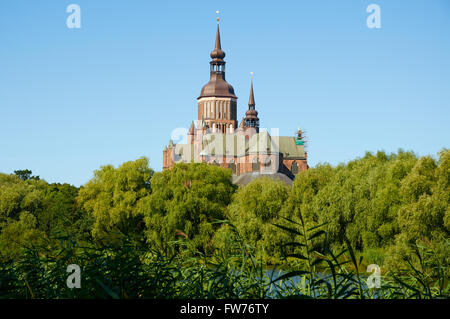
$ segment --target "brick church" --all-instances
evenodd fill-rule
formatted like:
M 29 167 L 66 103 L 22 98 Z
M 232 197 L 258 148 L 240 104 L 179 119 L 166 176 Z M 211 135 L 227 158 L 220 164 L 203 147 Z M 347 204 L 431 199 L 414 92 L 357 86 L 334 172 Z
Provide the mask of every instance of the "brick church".
M 253 81 L 251 82 L 248 106 L 245 116 L 239 123 L 237 119 L 237 97 L 232 86 L 225 79 L 225 53 L 221 47 L 219 24 L 217 24 L 217 29 L 214 49 L 211 53 L 210 70 L 210 81 L 204 85 L 198 98 L 198 115 L 196 123 L 192 122 L 187 135 L 187 144 L 174 144 L 171 139 L 163 151 L 163 169 L 170 169 L 176 162 L 203 162 L 224 167 L 233 170 L 233 182 L 239 185 L 243 185 L 260 176 L 266 176 L 273 179 L 281 180 L 290 185 L 297 174 L 308 169 L 307 158 L 302 132 L 299 128 L 296 136 L 284 136 L 272 135 L 265 130 L 260 132 L 260 122 L 256 108 L 253 87 Z

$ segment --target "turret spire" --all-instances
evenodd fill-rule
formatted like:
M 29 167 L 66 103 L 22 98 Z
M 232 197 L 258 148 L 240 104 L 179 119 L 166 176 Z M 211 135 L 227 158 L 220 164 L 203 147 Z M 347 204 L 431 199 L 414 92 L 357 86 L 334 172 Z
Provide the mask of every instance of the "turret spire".
M 195 128 L 194 121 L 192 121 L 190 128 L 188 132 L 188 135 L 194 135 L 195 133 Z
M 249 105 L 249 109 L 254 109 L 255 105 L 254 95 L 253 88 L 253 81 L 251 81 L 251 84 L 250 93 L 248 105 Z
M 248 105 L 249 105 L 248 111 L 246 112 L 246 116 L 244 120 L 245 122 L 245 126 L 248 127 L 254 127 L 258 133 L 259 129 L 259 122 L 258 113 L 255 109 L 255 103 L 253 85 L 253 72 L 251 72 L 252 77 L 251 81 L 251 85 L 249 99 Z

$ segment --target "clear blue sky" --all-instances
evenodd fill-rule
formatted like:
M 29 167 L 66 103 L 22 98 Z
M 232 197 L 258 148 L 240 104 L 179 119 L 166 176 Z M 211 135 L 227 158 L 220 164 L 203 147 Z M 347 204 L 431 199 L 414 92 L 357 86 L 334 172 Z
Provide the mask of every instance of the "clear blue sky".
M 10 173 L 14 170 L 27 168 L 50 182 L 67 182 L 79 186 L 91 179 L 94 170 L 105 164 L 117 165 L 144 156 L 149 157 L 151 166 L 158 171 L 162 169 L 162 151 L 175 127 L 188 127 L 196 115 L 196 100 L 202 87 L 209 79 L 209 54 L 214 45 L 216 9 L 221 11 L 222 46 L 227 55 L 227 80 L 233 85 L 238 96 L 239 120 L 246 110 L 250 83 L 249 72 L 254 71 L 255 100 L 263 128 L 280 128 L 281 135 L 292 135 L 299 124 L 307 132 L 309 165 L 313 166 L 322 162 L 338 164 L 364 155 L 365 151 L 395 152 L 399 148 L 415 151 L 419 155 L 433 155 L 450 144 L 450 0 L 342 1 L 329 0 L 289 1 L 170 1 L 42 0 L 38 1 L 12 0 L 0 2 L 0 172 Z M 367 6 L 373 3 L 381 6 L 381 29 L 370 29 L 366 27 Z M 71 2 L 81 6 L 81 29 L 68 29 L 66 8 Z

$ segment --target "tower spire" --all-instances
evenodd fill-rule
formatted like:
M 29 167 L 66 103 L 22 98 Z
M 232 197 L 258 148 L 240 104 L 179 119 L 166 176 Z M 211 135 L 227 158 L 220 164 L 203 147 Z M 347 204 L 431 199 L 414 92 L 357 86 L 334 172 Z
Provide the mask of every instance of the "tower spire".
M 254 95 L 253 88 L 253 80 L 251 80 L 251 84 L 249 100 L 248 105 L 249 105 L 249 109 L 254 109 L 255 105 Z
M 215 49 L 217 50 L 221 50 L 220 34 L 219 27 L 220 18 L 219 16 L 217 17 L 217 29 L 216 36 Z M 219 11 L 216 11 L 217 15 L 218 15 L 220 14 L 219 13 Z
M 245 122 L 245 126 L 248 127 L 254 127 L 258 133 L 259 131 L 259 122 L 258 113 L 255 108 L 255 103 L 253 85 L 253 72 L 251 72 L 251 85 L 249 99 L 248 105 L 249 107 L 244 120 Z
M 215 45 L 214 49 L 211 53 L 210 55 L 213 60 L 211 61 L 213 62 L 226 63 L 224 62 L 225 52 L 222 50 L 221 45 L 220 32 L 219 28 L 219 24 L 217 24 L 217 29 L 216 34 Z
M 216 39 L 215 44 L 215 49 L 217 50 L 221 50 L 220 34 L 219 23 L 217 23 Z

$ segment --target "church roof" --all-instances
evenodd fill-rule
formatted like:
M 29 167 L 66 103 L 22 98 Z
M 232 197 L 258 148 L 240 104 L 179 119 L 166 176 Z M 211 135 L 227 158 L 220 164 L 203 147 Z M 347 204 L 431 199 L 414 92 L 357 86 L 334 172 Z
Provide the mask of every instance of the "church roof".
M 281 153 L 283 153 L 283 157 L 286 159 L 292 158 L 302 158 L 300 159 L 306 158 L 305 155 L 305 150 L 304 145 L 297 145 L 295 138 L 291 136 L 279 136 L 278 138 L 279 148 Z
M 237 134 L 226 134 L 218 133 L 206 134 L 202 136 L 202 148 L 199 153 L 202 156 L 235 156 L 239 157 L 251 154 L 264 153 L 262 154 L 273 153 L 281 153 L 285 159 L 301 159 L 305 158 L 305 152 L 304 145 L 297 145 L 294 137 L 282 136 L 276 136 L 272 137 L 266 130 L 252 135 L 251 139 L 246 139 L 245 135 Z M 194 151 L 194 144 L 175 144 L 175 155 L 180 155 L 183 160 L 187 158 L 187 162 L 191 162 L 191 157 L 186 157 L 189 149 L 192 155 Z
M 197 155 L 208 157 L 224 157 L 226 162 L 226 157 L 243 157 L 250 154 L 265 154 L 269 153 L 282 154 L 284 159 L 305 159 L 305 152 L 304 145 L 300 145 L 296 144 L 295 138 L 286 136 L 270 136 L 266 130 L 262 132 L 254 134 L 250 139 L 246 139 L 245 135 L 237 134 L 225 134 L 219 133 L 207 134 L 202 136 L 202 150 L 196 150 L 196 144 L 174 144 L 174 162 L 183 162 L 188 163 L 200 160 Z M 235 183 L 240 185 L 244 185 L 260 175 L 275 179 L 280 179 L 289 185 L 290 177 L 282 173 L 271 174 L 271 177 L 265 173 L 251 173 L 238 176 Z

